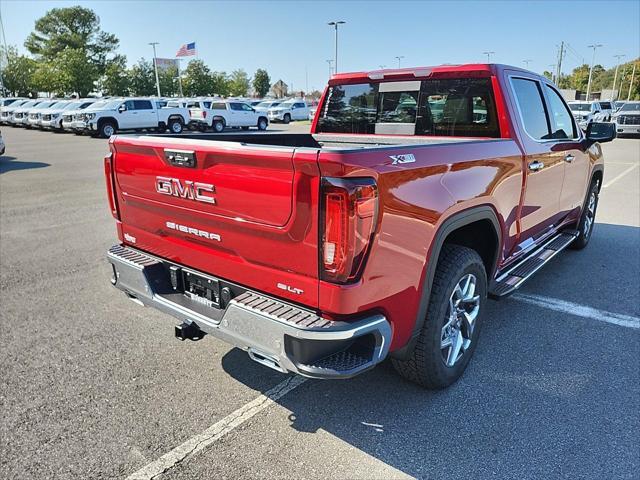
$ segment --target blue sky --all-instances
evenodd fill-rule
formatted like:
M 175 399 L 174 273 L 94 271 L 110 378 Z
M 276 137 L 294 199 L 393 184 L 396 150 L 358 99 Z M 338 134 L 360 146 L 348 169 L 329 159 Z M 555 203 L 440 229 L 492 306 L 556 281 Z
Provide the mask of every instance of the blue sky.
M 597 51 L 596 62 L 608 68 L 615 64 L 614 54 L 625 54 L 627 60 L 640 56 L 640 1 L 461 1 L 440 2 L 432 1 L 314 1 L 234 1 L 88 1 L 65 2 L 14 0 L 0 0 L 0 4 L 7 43 L 21 48 L 36 19 L 52 8 L 79 4 L 93 9 L 100 16 L 103 29 L 118 36 L 120 40 L 119 52 L 125 54 L 131 64 L 141 57 L 153 57 L 148 42 L 159 41 L 158 57 L 173 57 L 181 44 L 196 41 L 199 55 L 212 69 L 229 72 L 242 67 L 251 75 L 258 68 L 266 68 L 273 80 L 281 79 L 299 89 L 323 88 L 328 76 L 327 59 L 333 58 L 333 30 L 325 23 L 336 18 L 348 22 L 340 29 L 339 62 L 340 71 L 376 69 L 381 65 L 397 66 L 396 55 L 403 55 L 402 66 L 417 66 L 485 61 L 484 51 L 495 51 L 491 61 L 523 66 L 523 60 L 531 60 L 528 68 L 541 72 L 555 62 L 560 41 L 569 42 L 570 48 L 562 70 L 568 72 L 583 61 L 590 62 L 591 52 L 586 45 L 597 43 L 605 45 Z

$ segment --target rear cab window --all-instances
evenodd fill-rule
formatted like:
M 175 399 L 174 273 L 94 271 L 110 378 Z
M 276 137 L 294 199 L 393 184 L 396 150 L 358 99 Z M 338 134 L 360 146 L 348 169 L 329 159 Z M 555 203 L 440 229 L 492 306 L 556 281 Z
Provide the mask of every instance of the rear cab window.
M 320 110 L 317 128 L 317 133 L 388 134 L 395 134 L 429 136 L 451 136 L 500 138 L 500 133 L 492 85 L 489 78 L 438 79 L 352 84 L 331 86 Z
M 522 123 L 527 134 L 532 138 L 536 140 L 545 140 L 551 138 L 550 129 L 546 109 L 542 92 L 538 81 L 522 78 L 512 78 L 511 82 Z

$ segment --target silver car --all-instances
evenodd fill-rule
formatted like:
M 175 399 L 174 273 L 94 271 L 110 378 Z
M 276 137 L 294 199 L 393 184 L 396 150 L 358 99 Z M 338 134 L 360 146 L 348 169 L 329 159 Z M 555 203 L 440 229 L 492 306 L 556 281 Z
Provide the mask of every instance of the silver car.
M 613 116 L 612 120 L 615 122 L 616 128 L 617 135 L 640 135 L 640 101 L 631 101 L 625 103 Z

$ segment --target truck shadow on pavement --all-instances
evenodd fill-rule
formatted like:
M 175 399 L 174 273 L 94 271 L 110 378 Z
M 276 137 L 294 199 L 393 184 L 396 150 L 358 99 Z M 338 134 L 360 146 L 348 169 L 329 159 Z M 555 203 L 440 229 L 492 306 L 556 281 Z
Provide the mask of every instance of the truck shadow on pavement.
M 29 169 L 42 168 L 50 166 L 50 164 L 42 162 L 20 161 L 15 161 L 18 159 L 16 157 L 8 156 L 0 156 L 0 174 L 10 171 L 23 170 Z
M 367 373 L 350 380 L 338 381 L 310 380 L 276 402 L 291 414 L 270 413 L 267 426 L 274 445 L 283 440 L 277 426 L 285 421 L 297 432 L 315 433 L 325 431 L 398 471 L 393 476 L 409 475 L 419 478 L 485 478 L 494 475 L 527 478 L 574 477 L 597 478 L 632 476 L 636 445 L 630 424 L 637 424 L 636 406 L 640 391 L 637 380 L 638 331 L 569 315 L 515 301 L 488 302 L 484 326 L 475 356 L 461 380 L 444 391 L 428 391 L 401 379 L 388 361 Z M 598 223 L 590 245 L 584 251 L 568 251 L 540 271 L 522 292 L 554 297 L 615 312 L 609 305 L 599 305 L 600 299 L 610 297 L 605 288 L 617 289 L 615 297 L 627 298 L 627 303 L 640 304 L 637 281 L 640 275 L 640 228 Z M 264 392 L 264 379 L 273 377 L 273 386 L 286 377 L 256 364 L 243 352 L 234 348 L 221 359 L 224 370 L 238 381 Z M 344 478 L 351 470 L 341 472 L 338 464 L 350 463 L 343 457 L 330 471 L 332 477 Z M 390 475 L 388 468 L 373 462 L 371 476 Z M 620 267 L 633 281 L 619 285 Z M 311 446 L 301 446 L 292 455 L 308 452 Z

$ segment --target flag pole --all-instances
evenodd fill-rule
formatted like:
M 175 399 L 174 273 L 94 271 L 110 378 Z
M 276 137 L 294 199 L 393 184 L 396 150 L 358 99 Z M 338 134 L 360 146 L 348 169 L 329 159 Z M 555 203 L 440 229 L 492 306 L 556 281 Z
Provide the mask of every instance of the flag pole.
M 177 69 L 178 77 L 179 89 L 179 93 L 180 97 L 183 97 L 183 91 L 181 77 L 181 68 L 180 61 L 181 63 L 181 58 L 178 58 L 177 61 Z

